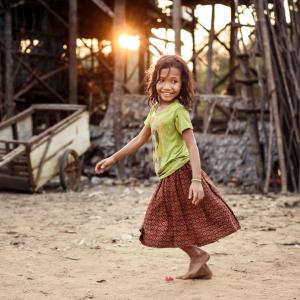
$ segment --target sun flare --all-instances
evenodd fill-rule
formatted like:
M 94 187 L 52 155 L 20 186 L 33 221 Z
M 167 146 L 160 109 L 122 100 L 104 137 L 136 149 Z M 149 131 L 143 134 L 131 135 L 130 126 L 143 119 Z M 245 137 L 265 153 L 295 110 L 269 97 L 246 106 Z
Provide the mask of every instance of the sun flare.
M 140 37 L 138 36 L 133 36 L 123 33 L 125 34 L 121 34 L 118 39 L 119 45 L 123 48 L 135 51 L 138 50 L 138 49 L 140 45 Z

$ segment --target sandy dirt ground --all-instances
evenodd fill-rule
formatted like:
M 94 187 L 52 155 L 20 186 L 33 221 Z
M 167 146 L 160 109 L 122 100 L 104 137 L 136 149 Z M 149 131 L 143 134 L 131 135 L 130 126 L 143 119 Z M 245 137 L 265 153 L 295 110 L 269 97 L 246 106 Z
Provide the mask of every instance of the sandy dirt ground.
M 177 299 L 190 300 L 281 299 L 300 299 L 300 197 L 295 195 L 286 196 L 274 195 L 264 196 L 252 194 L 248 195 L 221 189 L 227 201 L 239 219 L 242 227 L 240 231 L 217 242 L 203 247 L 211 256 L 209 264 L 215 276 L 210 280 L 200 280 L 184 281 L 176 279 L 171 282 L 165 282 L 165 276 L 176 276 L 185 272 L 188 265 L 188 259 L 184 253 L 177 249 L 153 249 L 142 246 L 139 241 L 139 231 L 148 201 L 155 187 L 139 185 L 135 186 L 113 185 L 102 185 L 87 187 L 81 192 L 76 193 L 51 190 L 40 194 L 0 193 L 0 285 L 0 300 L 27 299 L 70 299 L 74 300 L 95 299 Z

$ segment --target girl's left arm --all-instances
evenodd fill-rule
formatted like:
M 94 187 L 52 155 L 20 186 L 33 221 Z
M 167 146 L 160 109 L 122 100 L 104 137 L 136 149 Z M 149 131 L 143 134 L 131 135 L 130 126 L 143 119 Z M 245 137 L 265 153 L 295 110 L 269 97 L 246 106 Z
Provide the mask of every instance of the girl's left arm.
M 202 180 L 201 175 L 201 164 L 199 152 L 198 148 L 193 131 L 192 129 L 187 129 L 183 131 L 182 136 L 187 146 L 189 153 L 191 166 L 192 168 L 192 178 L 195 179 Z M 204 195 L 202 184 L 200 181 L 192 181 L 191 184 L 189 191 L 189 198 L 192 199 L 192 203 L 196 205 L 203 199 Z

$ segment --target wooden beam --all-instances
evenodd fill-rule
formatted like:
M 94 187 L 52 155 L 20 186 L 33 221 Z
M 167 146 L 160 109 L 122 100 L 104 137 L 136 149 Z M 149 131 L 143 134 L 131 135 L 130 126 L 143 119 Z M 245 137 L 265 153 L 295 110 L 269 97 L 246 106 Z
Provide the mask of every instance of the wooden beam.
M 37 80 L 34 80 L 26 86 L 20 90 L 14 95 L 14 99 L 17 99 L 24 94 L 34 87 L 38 82 Z M 48 79 L 60 72 L 65 70 L 69 67 L 67 66 L 62 66 L 45 74 L 40 76 L 40 79 L 43 80 L 43 81 Z
M 212 83 L 213 79 L 212 77 L 213 73 L 212 69 L 213 55 L 213 44 L 215 33 L 215 4 L 211 5 L 212 9 L 211 20 L 211 27 L 209 33 L 209 38 L 208 47 L 209 47 L 207 55 L 207 62 L 208 66 L 206 78 L 205 87 L 204 89 L 207 94 L 212 93 Z
M 256 166 L 256 171 L 259 181 L 259 186 L 261 191 L 263 190 L 264 180 L 264 167 L 262 153 L 260 147 L 258 126 L 258 122 L 256 114 L 248 114 L 247 119 L 247 125 L 249 129 L 249 133 L 250 137 L 252 152 L 255 156 Z M 247 106 L 254 110 L 255 106 L 255 99 L 254 90 L 252 86 L 248 84 L 242 84 L 241 89 L 242 97 L 246 99 Z M 240 62 L 239 64 L 241 72 L 243 76 L 244 81 L 250 81 L 251 75 L 249 64 L 249 60 L 247 56 L 239 57 Z M 237 46 L 236 50 L 239 51 L 239 49 Z
M 193 26 L 192 33 L 192 56 L 191 60 L 193 64 L 193 76 L 196 83 L 198 78 L 197 73 L 197 61 L 195 56 L 194 56 L 196 52 L 196 48 L 195 35 L 197 20 L 195 14 L 195 7 L 192 7 L 192 22 Z M 197 85 L 198 87 L 198 84 Z
M 4 108 L 4 113 L 6 117 L 11 117 L 13 113 L 13 89 L 12 70 L 13 66 L 12 51 L 12 15 L 11 11 L 10 4 L 11 3 L 7 2 L 5 4 L 5 13 L 4 20 L 5 24 L 4 33 L 4 38 L 5 60 L 5 85 L 4 104 L 5 110 Z
M 0 156 L 0 168 L 4 166 L 14 159 L 15 158 L 21 154 L 25 152 L 26 148 L 24 145 L 23 145 L 18 146 L 18 147 L 11 151 L 7 154 L 3 156 Z
M 69 28 L 69 24 L 66 22 L 65 21 L 62 17 L 58 15 L 56 11 L 55 11 L 43 0 L 36 0 L 45 7 L 63 26 L 64 24 L 64 27 Z M 73 0 L 76 1 L 78 0 Z
M 122 103 L 123 91 L 124 73 L 125 57 L 125 53 L 118 45 L 118 36 L 122 31 L 124 27 L 125 23 L 125 8 L 126 0 L 119 0 L 115 2 L 115 16 L 113 26 L 114 44 L 113 42 L 114 62 L 114 74 L 113 91 L 110 98 L 110 105 L 112 105 L 113 111 L 113 128 L 115 143 L 116 150 L 120 149 L 123 145 L 122 122 Z M 120 161 L 117 165 L 117 170 L 118 178 L 122 180 L 125 176 L 124 162 Z
M 69 45 L 68 49 L 69 53 L 69 103 L 72 104 L 76 104 L 77 102 L 77 66 L 76 45 L 76 41 L 78 33 L 77 32 L 77 0 L 69 0 L 69 25 L 70 23 L 69 30 Z
M 98 7 L 112 18 L 116 17 L 115 16 L 115 13 L 103 2 L 105 1 L 99 0 L 92 0 L 93 3 L 98 6 Z
M 255 5 L 258 19 L 258 23 L 262 38 L 263 49 L 264 53 L 264 58 L 267 76 L 268 90 L 272 107 L 272 111 L 274 116 L 274 122 L 278 153 L 280 169 L 281 173 L 281 190 L 284 194 L 288 191 L 287 186 L 287 174 L 283 143 L 283 137 L 280 124 L 280 120 L 278 104 L 275 81 L 271 57 L 271 49 L 268 31 L 264 13 L 265 9 L 265 1 L 260 0 L 256 0 Z
M 35 78 L 47 89 L 57 98 L 63 102 L 64 102 L 64 98 L 59 94 L 47 83 L 41 79 L 39 75 L 37 75 L 33 69 L 32 70 L 31 66 L 26 63 L 20 58 L 17 55 L 13 54 L 13 57 L 22 64 L 24 68 Z M 3 44 L 0 39 L 0 45 L 3 46 Z
M 175 53 L 179 55 L 181 55 L 181 14 L 181 0 L 173 0 L 173 12 L 172 16 L 173 24 L 173 29 L 175 33 Z

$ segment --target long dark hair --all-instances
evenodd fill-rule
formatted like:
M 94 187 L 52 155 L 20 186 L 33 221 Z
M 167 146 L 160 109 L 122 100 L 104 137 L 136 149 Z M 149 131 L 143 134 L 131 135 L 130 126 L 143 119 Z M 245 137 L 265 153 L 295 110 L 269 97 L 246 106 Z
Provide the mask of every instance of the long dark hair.
M 146 73 L 147 85 L 146 91 L 148 96 L 148 104 L 151 106 L 159 101 L 158 94 L 157 95 L 156 85 L 159 79 L 161 70 L 164 69 L 169 69 L 172 67 L 179 69 L 181 72 L 181 76 L 182 84 L 180 92 L 178 96 L 178 100 L 187 108 L 191 108 L 193 100 L 194 94 L 194 89 L 193 78 L 191 73 L 188 68 L 187 64 L 180 56 L 176 55 L 165 55 L 160 57 L 156 64 L 150 67 Z

